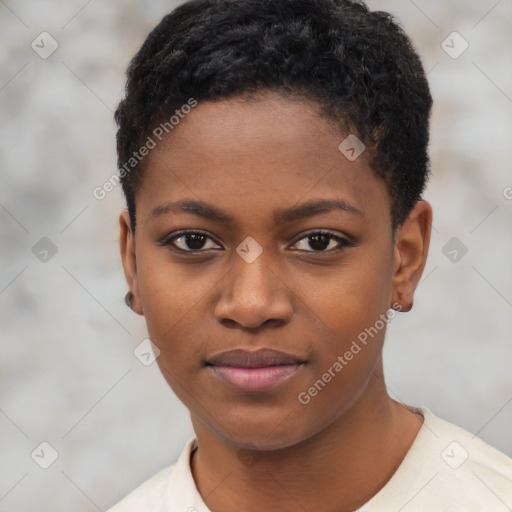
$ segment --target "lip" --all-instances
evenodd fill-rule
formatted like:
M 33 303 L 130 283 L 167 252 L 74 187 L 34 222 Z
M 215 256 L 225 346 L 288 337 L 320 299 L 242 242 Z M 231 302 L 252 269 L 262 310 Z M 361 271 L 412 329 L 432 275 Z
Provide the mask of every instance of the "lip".
M 296 374 L 305 361 L 293 355 L 271 349 L 264 348 L 256 351 L 248 351 L 241 348 L 220 353 L 209 359 L 206 364 L 214 374 L 236 390 L 243 393 L 256 393 L 270 391 L 282 384 Z
M 207 364 L 214 366 L 225 366 L 243 368 L 260 368 L 285 365 L 292 365 L 304 362 L 305 361 L 296 356 L 277 350 L 266 348 L 262 348 L 255 351 L 251 351 L 243 349 L 236 349 L 222 352 L 213 356 L 207 360 Z

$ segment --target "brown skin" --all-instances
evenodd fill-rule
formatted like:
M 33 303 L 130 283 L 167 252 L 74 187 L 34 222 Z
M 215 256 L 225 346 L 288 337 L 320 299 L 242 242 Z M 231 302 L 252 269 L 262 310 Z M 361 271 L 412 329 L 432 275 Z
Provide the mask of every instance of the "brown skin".
M 212 512 L 279 510 L 352 511 L 366 502 L 389 480 L 410 447 L 422 423 L 422 418 L 391 399 L 387 394 L 382 367 L 383 328 L 306 406 L 300 403 L 297 396 L 312 386 L 349 348 L 353 340 L 397 302 L 408 312 L 427 257 L 433 211 L 428 203 L 420 200 L 393 238 L 387 187 L 368 166 L 366 153 L 351 163 L 337 148 L 344 137 L 310 105 L 266 92 L 253 101 L 230 100 L 200 104 L 147 156 L 145 176 L 136 197 L 137 227 L 134 237 L 126 210 L 120 214 L 120 238 L 122 261 L 134 311 L 145 316 L 150 338 L 162 351 L 157 361 L 164 377 L 190 412 L 199 447 L 192 460 L 193 475 L 200 493 Z M 306 361 L 293 377 L 271 391 L 251 395 L 233 391 L 204 365 L 213 354 L 236 348 L 255 350 L 265 346 L 295 355 Z M 363 213 L 335 210 L 277 224 L 272 217 L 275 211 L 314 200 L 344 199 Z M 233 217 L 232 225 L 178 210 L 151 217 L 155 206 L 184 199 L 206 202 Z M 199 230 L 207 234 L 204 247 L 190 244 L 190 238 L 175 240 L 179 248 L 195 248 L 195 254 L 159 244 L 159 240 L 180 230 Z M 342 247 L 333 239 L 322 252 L 307 236 L 321 229 L 352 241 L 354 246 Z M 263 247 L 262 255 L 249 264 L 234 250 L 249 235 Z

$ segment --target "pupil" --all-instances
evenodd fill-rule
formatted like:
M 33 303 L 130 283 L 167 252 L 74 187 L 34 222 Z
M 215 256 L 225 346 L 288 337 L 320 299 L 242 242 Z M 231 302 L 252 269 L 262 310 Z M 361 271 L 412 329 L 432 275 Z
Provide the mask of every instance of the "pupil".
M 321 235 L 311 235 L 309 238 L 309 244 L 312 249 L 317 250 L 325 250 L 328 246 L 330 241 L 330 237 L 329 236 L 320 234 Z
M 189 234 L 187 235 L 186 236 L 186 240 L 187 246 L 191 249 L 201 249 L 204 245 L 206 236 L 201 234 Z

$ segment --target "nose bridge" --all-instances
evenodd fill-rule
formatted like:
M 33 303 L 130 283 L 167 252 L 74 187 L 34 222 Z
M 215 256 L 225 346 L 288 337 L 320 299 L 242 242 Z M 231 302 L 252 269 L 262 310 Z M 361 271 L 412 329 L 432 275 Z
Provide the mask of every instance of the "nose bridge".
M 232 264 L 231 272 L 221 295 L 216 305 L 215 314 L 219 321 L 232 321 L 249 328 L 254 328 L 269 320 L 280 320 L 285 322 L 289 321 L 293 312 L 290 295 L 287 291 L 287 288 L 278 277 L 276 271 L 271 268 L 266 254 L 261 253 L 257 257 L 245 258 L 244 254 L 234 254 Z M 244 248 L 242 243 L 237 251 Z
M 273 272 L 269 267 L 264 256 L 259 256 L 255 261 L 249 262 L 237 257 L 233 263 L 233 273 L 232 294 L 239 297 L 250 296 L 260 297 L 260 299 L 269 299 L 273 292 L 274 287 L 272 282 L 269 278 L 270 273 L 275 277 Z

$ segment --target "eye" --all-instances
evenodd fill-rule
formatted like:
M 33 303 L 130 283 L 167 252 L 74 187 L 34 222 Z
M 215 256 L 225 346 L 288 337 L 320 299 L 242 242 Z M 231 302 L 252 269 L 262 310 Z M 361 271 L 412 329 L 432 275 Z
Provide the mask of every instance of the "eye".
M 338 236 L 326 231 L 318 231 L 316 232 L 312 232 L 295 242 L 294 246 L 296 246 L 298 250 L 309 252 L 333 252 L 337 250 L 341 250 L 346 247 L 351 247 L 355 245 L 354 243 L 343 237 Z
M 189 252 L 202 252 L 221 247 L 214 240 L 203 232 L 191 231 L 182 232 L 171 237 L 166 237 L 160 244 L 164 246 L 171 246 L 180 251 Z

